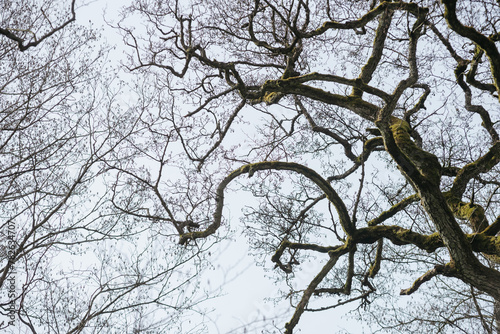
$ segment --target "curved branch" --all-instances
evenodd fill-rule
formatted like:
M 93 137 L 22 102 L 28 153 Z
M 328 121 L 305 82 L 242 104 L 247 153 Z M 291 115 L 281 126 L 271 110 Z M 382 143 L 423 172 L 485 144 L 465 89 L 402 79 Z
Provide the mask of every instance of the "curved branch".
M 417 63 L 417 47 L 418 41 L 422 33 L 423 27 L 425 22 L 425 18 L 428 12 L 427 8 L 418 13 L 417 19 L 414 23 L 410 32 L 409 33 L 409 42 L 407 60 L 408 58 L 409 73 L 407 78 L 400 81 L 391 96 L 391 100 L 378 112 L 377 120 L 383 120 L 391 116 L 400 98 L 406 89 L 416 84 L 419 78 L 419 67 Z
M 249 17 L 248 31 L 250 36 L 251 41 L 257 46 L 262 47 L 270 51 L 275 54 L 287 54 L 291 52 L 295 47 L 300 38 L 295 37 L 293 41 L 290 46 L 286 47 L 274 47 L 268 44 L 267 42 L 259 40 L 255 35 L 254 26 L 253 22 L 255 17 L 258 13 L 262 11 L 262 7 L 259 0 L 255 0 L 254 10 L 252 12 Z M 287 20 L 282 20 L 288 25 L 290 24 Z M 280 12 L 273 8 L 276 13 Z M 267 2 L 268 6 L 271 5 Z M 293 28 L 289 26 L 292 30 Z
M 498 92 L 500 92 L 500 53 L 496 47 L 495 42 L 477 31 L 473 27 L 465 26 L 457 19 L 456 8 L 457 0 L 441 0 L 445 8 L 444 16 L 450 28 L 463 37 L 470 39 L 482 49 L 484 50 L 489 60 L 494 83 Z M 500 93 L 498 98 L 500 99 Z
M 256 171 L 269 170 L 284 170 L 293 171 L 304 176 L 317 185 L 325 194 L 328 199 L 335 207 L 338 213 L 341 226 L 347 234 L 352 234 L 356 230 L 350 218 L 346 207 L 342 200 L 336 192 L 326 180 L 321 177 L 318 173 L 311 169 L 298 163 L 275 161 L 267 161 L 257 163 L 245 165 L 230 173 L 227 177 L 222 180 L 217 189 L 215 198 L 217 205 L 214 214 L 213 223 L 208 226 L 204 231 L 199 231 L 183 234 L 180 237 L 179 244 L 185 244 L 190 240 L 206 237 L 214 233 L 220 226 L 222 218 L 222 212 L 224 204 L 224 192 L 229 183 L 238 176 L 248 173 L 250 178 Z
M 492 93 L 492 94 L 496 92 L 496 88 L 495 85 L 478 81 L 475 77 L 477 73 L 478 66 L 481 61 L 482 56 L 484 55 L 484 51 L 476 45 L 476 48 L 469 72 L 467 73 L 466 78 L 467 82 L 476 88 Z
M 372 53 L 367 62 L 362 68 L 359 76 L 359 80 L 363 83 L 367 83 L 371 81 L 373 74 L 377 68 L 379 64 L 385 48 L 385 42 L 391 22 L 392 22 L 393 10 L 385 10 L 382 14 L 379 20 L 379 25 L 376 30 Z M 355 87 L 352 92 L 352 95 L 361 97 L 363 92 L 359 89 Z M 387 97 L 386 101 L 390 100 Z
M 411 87 L 413 88 L 417 88 L 424 89 L 424 93 L 421 96 L 416 104 L 410 109 L 406 111 L 405 112 L 403 118 L 406 122 L 410 123 L 410 117 L 417 112 L 422 109 L 426 109 L 425 107 L 425 103 L 427 99 L 431 92 L 429 85 L 425 84 L 415 84 Z
M 271 258 L 271 261 L 275 263 L 275 268 L 278 267 L 287 273 L 292 272 L 291 267 L 284 265 L 281 261 L 281 257 L 286 249 L 290 249 L 299 250 L 297 249 L 306 250 L 310 250 L 315 251 L 321 253 L 327 253 L 332 251 L 336 251 L 344 245 L 334 246 L 322 246 L 314 244 L 293 243 L 286 239 L 284 239 L 280 244 L 275 253 Z
M 330 137 L 336 141 L 344 147 L 344 153 L 349 159 L 355 163 L 355 166 L 349 170 L 349 174 L 345 175 L 344 174 L 341 176 L 345 177 L 355 171 L 363 162 L 367 160 L 372 151 L 373 151 L 378 147 L 383 146 L 383 142 L 381 137 L 372 138 L 364 142 L 363 151 L 360 156 L 356 156 L 352 150 L 352 144 L 347 140 L 338 134 L 327 128 L 320 126 L 318 126 L 313 118 L 297 96 L 294 96 L 295 103 L 298 108 L 300 113 L 304 115 L 311 127 L 313 132 L 318 132 Z M 335 178 L 329 177 L 328 182 L 339 177 L 339 176 L 333 177 Z
M 497 132 L 494 127 L 493 123 L 489 114 L 487 110 L 483 106 L 479 105 L 472 105 L 472 94 L 471 90 L 465 82 L 463 77 L 467 66 L 467 62 L 463 61 L 459 62 L 455 70 L 455 76 L 459 85 L 464 92 L 465 98 L 465 107 L 467 111 L 472 112 L 478 114 L 481 118 L 482 122 L 482 126 L 487 130 L 491 137 L 493 142 L 499 141 L 499 136 Z
M 479 174 L 488 172 L 495 166 L 500 162 L 500 141 L 497 141 L 489 150 L 488 152 L 479 158 L 475 161 L 466 165 L 458 171 L 457 175 L 450 190 L 451 194 L 456 197 L 461 198 L 464 192 L 469 181 L 473 178 L 478 176 Z
M 334 21 L 330 21 L 326 22 L 320 27 L 308 33 L 302 34 L 302 37 L 307 38 L 315 37 L 324 33 L 330 29 L 359 29 L 364 27 L 368 23 L 375 19 L 379 15 L 384 12 L 388 9 L 395 10 L 404 10 L 416 16 L 420 15 L 423 12 L 428 12 L 428 9 L 424 7 L 420 7 L 415 3 L 405 3 L 401 1 L 395 2 L 383 1 L 380 5 L 374 8 L 361 17 L 361 18 L 343 23 Z

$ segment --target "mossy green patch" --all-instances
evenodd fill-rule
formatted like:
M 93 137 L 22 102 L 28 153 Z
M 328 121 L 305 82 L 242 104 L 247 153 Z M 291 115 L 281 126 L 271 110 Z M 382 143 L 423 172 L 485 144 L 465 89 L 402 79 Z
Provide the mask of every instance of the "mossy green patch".
M 447 202 L 455 217 L 459 219 L 468 220 L 475 233 L 476 232 L 480 232 L 484 230 L 488 225 L 484 209 L 480 205 L 472 203 L 467 203 L 462 201 L 458 198 L 447 193 L 445 195 Z
M 411 138 L 410 134 L 411 130 L 409 123 L 396 117 L 391 117 L 389 125 L 395 141 L 400 150 L 404 153 L 407 158 L 413 163 L 420 173 L 430 181 L 438 185 L 441 177 L 441 166 L 436 156 L 418 147 Z

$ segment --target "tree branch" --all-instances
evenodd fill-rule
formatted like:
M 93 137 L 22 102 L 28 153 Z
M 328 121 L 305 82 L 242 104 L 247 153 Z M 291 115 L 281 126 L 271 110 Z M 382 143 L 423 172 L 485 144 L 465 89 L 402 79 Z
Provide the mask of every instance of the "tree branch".
M 335 207 L 339 215 L 340 223 L 346 233 L 349 234 L 354 233 L 355 229 L 345 205 L 339 196 L 329 183 L 313 170 L 305 166 L 296 163 L 276 161 L 266 161 L 257 163 L 245 165 L 230 173 L 219 185 L 216 192 L 216 199 L 217 206 L 214 215 L 213 222 L 206 230 L 187 233 L 180 236 L 179 244 L 185 244 L 189 239 L 193 240 L 199 238 L 203 238 L 215 233 L 220 226 L 222 218 L 222 212 L 224 204 L 224 192 L 226 187 L 232 180 L 241 175 L 248 173 L 250 178 L 256 171 L 269 170 L 287 170 L 296 172 L 306 177 L 318 186 L 325 194 L 328 199 Z
M 423 275 L 416 280 L 410 288 L 400 290 L 400 295 L 410 295 L 419 289 L 421 285 L 430 280 L 437 275 L 454 276 L 456 271 L 452 264 L 449 263 L 445 265 L 437 265 L 432 269 L 428 271 Z
M 71 18 L 42 36 L 41 38 L 37 40 L 35 35 L 35 40 L 31 42 L 25 44 L 25 40 L 12 32 L 13 29 L 5 28 L 0 28 L 0 34 L 17 43 L 19 50 L 23 52 L 32 47 L 36 47 L 46 39 L 65 28 L 68 25 L 76 20 L 75 5 L 76 0 L 72 0 L 71 5 Z

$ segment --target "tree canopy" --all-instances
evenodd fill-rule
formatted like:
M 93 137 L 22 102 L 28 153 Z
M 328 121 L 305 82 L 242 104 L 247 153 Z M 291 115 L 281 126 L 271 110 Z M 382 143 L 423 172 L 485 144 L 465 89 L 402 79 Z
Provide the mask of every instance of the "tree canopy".
M 5 316 L 15 304 L 15 317 L 28 332 L 106 333 L 120 328 L 125 332 L 184 332 L 182 312 L 192 310 L 207 297 L 199 277 L 211 261 L 211 249 L 235 229 L 246 237 L 251 251 L 247 260 L 269 266 L 279 290 L 275 298 L 289 300 L 292 312 L 285 323 L 264 325 L 264 332 L 296 333 L 304 312 L 325 312 L 350 302 L 358 308 L 351 316 L 368 324 L 371 331 L 394 332 L 500 333 L 500 142 L 498 133 L 500 125 L 500 2 L 491 0 L 387 1 L 242 0 L 166 1 L 138 0 L 126 5 L 111 25 L 121 36 L 128 57 L 116 65 L 96 31 L 75 25 L 75 0 L 62 12 L 50 0 L 29 11 L 5 2 L 0 25 L 2 50 L 0 68 L 0 209 L 5 243 L 11 245 L 1 258 L 0 286 L 7 288 L 13 272 L 22 283 L 12 296 L 7 289 L 0 302 Z M 227 200 L 251 195 L 238 222 L 227 215 Z M 307 262 L 320 266 L 305 286 L 297 284 Z M 416 296 L 406 307 L 397 307 L 410 295 Z M 77 268 L 67 263 L 92 263 Z M 202 324 L 188 330 L 204 332 Z

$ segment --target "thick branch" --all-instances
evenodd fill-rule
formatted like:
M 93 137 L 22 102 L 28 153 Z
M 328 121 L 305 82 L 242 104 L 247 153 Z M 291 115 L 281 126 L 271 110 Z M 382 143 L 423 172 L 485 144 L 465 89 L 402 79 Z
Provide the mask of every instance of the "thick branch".
M 252 97 L 248 95 L 251 99 L 251 103 L 255 104 L 263 102 L 271 104 L 276 102 L 275 98 L 276 94 L 287 94 L 298 95 L 313 99 L 327 104 L 334 105 L 345 108 L 368 120 L 375 121 L 376 114 L 379 109 L 379 107 L 358 97 L 352 96 L 345 96 L 331 93 L 321 89 L 302 84 L 293 78 L 288 79 L 274 80 L 269 80 L 264 83 L 259 93 L 256 94 Z
M 379 239 L 377 243 L 377 248 L 374 262 L 372 264 L 368 273 L 368 277 L 373 278 L 376 276 L 380 269 L 382 258 L 383 244 L 383 239 Z
M 390 101 L 391 96 L 385 92 L 375 87 L 373 87 L 367 84 L 371 78 L 372 73 L 368 75 L 368 74 L 356 79 L 350 79 L 343 77 L 329 74 L 325 74 L 313 72 L 301 76 L 287 79 L 290 83 L 303 83 L 311 81 L 316 81 L 333 82 L 351 86 L 358 91 L 363 91 L 368 93 L 379 97 L 385 101 Z M 372 71 L 366 70 L 364 71 L 369 73 Z M 370 63 L 370 68 L 377 65 L 371 65 Z M 374 71 L 375 67 L 371 70 Z
M 378 241 L 379 239 L 384 238 L 391 240 L 392 243 L 396 245 L 406 245 L 411 244 L 416 246 L 419 248 L 428 252 L 434 252 L 437 248 L 444 247 L 444 243 L 438 233 L 436 233 L 429 235 L 424 235 L 401 227 L 396 225 L 386 226 L 381 225 L 375 226 L 357 229 L 355 234 L 352 236 L 355 243 L 371 244 Z
M 483 229 L 482 233 L 489 236 L 493 236 L 500 232 L 500 216 L 498 216 L 494 222 L 484 230 Z
M 477 204 L 472 203 L 468 203 L 462 202 L 459 198 L 454 196 L 447 192 L 446 196 L 447 202 L 456 218 L 466 220 L 468 220 L 474 232 L 482 232 L 489 224 L 482 206 Z
M 383 122 L 376 122 L 382 133 L 387 150 L 398 164 L 404 175 L 412 184 L 421 200 L 422 205 L 430 217 L 449 252 L 457 270 L 457 277 L 479 289 L 488 293 L 495 298 L 500 298 L 500 289 L 495 282 L 500 281 L 500 272 L 484 266 L 473 253 L 471 245 L 456 221 L 445 197 L 439 187 L 439 163 L 432 167 L 434 159 L 429 159 L 430 166 L 422 170 L 423 164 L 410 155 L 414 154 L 406 150 L 405 145 L 409 144 L 408 139 L 409 126 L 402 123 L 395 123 L 389 128 L 388 124 Z M 414 164 L 419 163 L 420 168 Z M 420 150 L 416 152 L 424 152 Z

